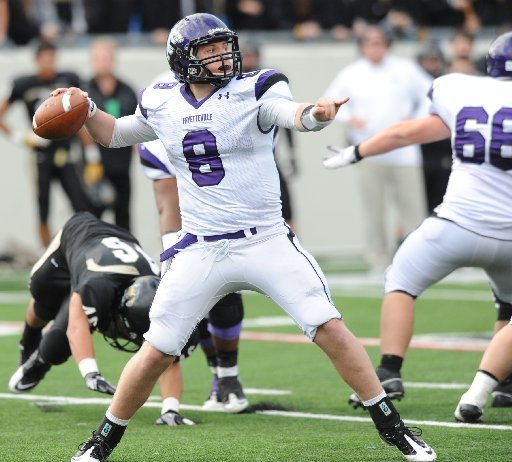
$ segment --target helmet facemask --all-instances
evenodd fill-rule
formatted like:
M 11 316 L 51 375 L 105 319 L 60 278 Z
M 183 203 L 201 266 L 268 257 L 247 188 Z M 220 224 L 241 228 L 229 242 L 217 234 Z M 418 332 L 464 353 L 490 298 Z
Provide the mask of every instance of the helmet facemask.
M 204 13 L 198 13 L 186 17 L 180 21 L 171 29 L 167 43 L 166 56 L 170 67 L 179 82 L 193 84 L 209 84 L 219 87 L 226 85 L 232 78 L 242 74 L 242 58 L 239 47 L 237 34 L 231 30 L 219 19 L 212 15 Z M 224 41 L 230 44 L 232 50 L 214 56 L 210 56 L 206 59 L 199 59 L 196 54 L 199 46 Z M 215 74 L 208 70 L 205 66 L 219 62 L 219 73 Z M 230 61 L 231 69 L 226 69 L 227 61 Z
M 224 38 L 220 38 L 213 40 L 210 38 L 197 40 L 194 44 L 191 43 L 190 49 L 188 73 L 188 83 L 208 83 L 217 86 L 224 86 L 235 76 L 240 75 L 242 60 L 240 51 L 238 49 L 238 42 L 236 37 L 229 36 Z M 226 41 L 231 48 L 231 50 L 202 59 L 195 56 L 199 46 L 217 42 L 222 42 Z M 208 69 L 209 65 L 219 63 L 219 69 L 220 73 L 214 73 Z

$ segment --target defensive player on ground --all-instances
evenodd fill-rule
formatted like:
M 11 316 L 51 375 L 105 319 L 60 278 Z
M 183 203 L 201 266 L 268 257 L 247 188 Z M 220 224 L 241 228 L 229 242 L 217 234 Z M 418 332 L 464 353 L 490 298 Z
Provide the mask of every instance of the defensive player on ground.
M 131 418 L 147 399 L 158 377 L 180 353 L 194 327 L 223 296 L 244 289 L 256 290 L 267 295 L 293 318 L 303 332 L 325 352 L 342 378 L 362 397 L 382 439 L 412 461 L 430 461 L 436 458 L 435 452 L 406 426 L 382 388 L 365 350 L 345 325 L 333 304 L 321 269 L 283 221 L 280 201 L 279 180 L 272 150 L 274 128 L 279 125 L 301 131 L 317 131 L 330 124 L 340 106 L 348 100 L 318 99 L 315 104 L 297 103 L 292 100 L 286 77 L 274 70 L 264 70 L 242 75 L 237 35 L 215 16 L 201 13 L 185 17 L 171 29 L 167 46 L 168 61 L 178 82 L 165 82 L 146 89 L 140 96 L 138 109 L 133 116 L 117 119 L 99 110 L 88 119 L 86 126 L 93 138 L 105 145 L 116 147 L 161 139 L 176 171 L 183 230 L 180 240 L 161 255 L 164 265 L 162 278 L 150 312 L 150 328 L 144 337 L 146 341 L 125 367 L 112 402 L 99 426 L 73 457 L 72 461 L 104 461 L 119 442 Z M 73 89 L 58 89 L 53 93 L 82 91 Z
M 133 352 L 139 349 L 149 325 L 149 310 L 159 282 L 159 266 L 143 251 L 138 242 L 129 232 L 119 227 L 101 221 L 89 213 L 83 212 L 72 216 L 54 238 L 45 252 L 32 269 L 29 286 L 32 297 L 28 306 L 23 334 L 20 343 L 21 356 L 20 365 L 9 381 L 10 390 L 18 393 L 30 391 L 37 386 L 52 366 L 63 364 L 72 354 L 88 389 L 112 395 L 116 390 L 100 373 L 95 357 L 92 335 L 94 331 L 100 332 L 113 347 L 123 351 Z M 179 414 L 179 407 L 172 398 L 182 389 L 176 390 L 176 385 L 166 371 L 160 380 L 162 395 L 164 399 L 162 413 L 157 423 L 176 425 L 193 423 Z M 183 350 L 182 358 L 188 356 L 198 342 L 197 332 Z M 53 322 L 42 336 L 42 329 L 50 321 Z
M 199 341 L 213 375 L 213 384 L 208 398 L 203 405 L 204 410 L 219 410 L 231 413 L 243 412 L 249 405 L 238 376 L 238 348 L 244 310 L 241 294 L 236 293 L 227 295 L 214 305 L 209 314 L 207 321 L 203 320 L 199 326 Z M 155 198 L 160 219 L 160 228 L 164 250 L 175 244 L 180 238 L 181 220 L 177 184 L 175 171 L 167 156 L 165 148 L 159 139 L 138 145 L 138 151 L 143 170 L 147 178 L 152 179 Z M 170 70 L 161 81 L 173 80 Z M 180 368 L 179 364 L 174 365 L 170 368 Z
M 371 156 L 411 144 L 432 142 L 452 137 L 453 166 L 443 203 L 436 208 L 434 216 L 427 218 L 417 230 L 410 234 L 398 250 L 385 276 L 385 292 L 381 316 L 381 365 L 376 369 L 381 382 L 390 397 L 401 398 L 404 392 L 400 371 L 413 331 L 414 317 L 414 300 L 426 289 L 460 267 L 480 267 L 487 273 L 498 304 L 497 329 L 504 326 L 511 315 L 510 306 L 512 299 L 512 130 L 512 107 L 506 105 L 508 97 L 512 97 L 512 33 L 502 34 L 491 46 L 488 58 L 488 77 L 457 74 L 450 74 L 436 79 L 429 94 L 431 101 L 431 115 L 422 119 L 402 122 L 385 130 L 357 146 L 331 149 L 336 153 L 323 161 L 327 168 L 342 167 Z M 461 404 L 456 413 L 457 420 L 475 421 L 474 413 L 466 412 Z M 356 407 L 360 401 L 354 394 L 349 401 Z M 497 405 L 507 405 L 508 400 L 502 398 L 495 401 Z M 510 384 L 503 383 L 502 387 L 510 393 Z M 478 401 L 470 403 L 479 408 L 484 404 Z M 498 382 L 507 379 L 500 371 Z

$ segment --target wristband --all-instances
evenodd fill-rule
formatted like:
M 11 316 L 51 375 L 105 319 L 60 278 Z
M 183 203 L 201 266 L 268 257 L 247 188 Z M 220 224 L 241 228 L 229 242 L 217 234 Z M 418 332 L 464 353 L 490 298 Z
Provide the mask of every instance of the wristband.
M 96 360 L 93 358 L 85 358 L 79 362 L 78 367 L 83 378 L 85 378 L 86 375 L 90 373 L 99 373 L 99 371 Z
M 88 96 L 89 106 L 88 118 L 92 118 L 96 113 L 97 109 L 97 106 L 95 102 L 89 97 Z
M 363 159 L 359 151 L 359 145 L 355 145 L 354 148 L 354 156 L 357 162 Z
M 306 130 L 311 131 L 319 131 L 332 122 L 331 120 L 327 121 L 320 121 L 315 118 L 312 111 L 315 105 L 310 105 L 305 108 L 302 113 L 300 119 L 302 124 Z

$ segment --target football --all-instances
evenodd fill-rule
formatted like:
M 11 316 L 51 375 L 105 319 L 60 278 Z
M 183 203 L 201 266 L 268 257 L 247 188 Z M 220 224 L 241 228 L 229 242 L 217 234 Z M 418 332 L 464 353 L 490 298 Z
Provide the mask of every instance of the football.
M 71 95 L 65 93 L 61 93 L 56 96 L 51 96 L 42 103 L 35 112 L 33 119 L 33 129 L 34 133 L 43 138 L 51 140 L 59 140 L 69 138 L 76 134 L 86 121 L 89 109 L 89 103 L 88 98 L 79 93 L 75 93 Z

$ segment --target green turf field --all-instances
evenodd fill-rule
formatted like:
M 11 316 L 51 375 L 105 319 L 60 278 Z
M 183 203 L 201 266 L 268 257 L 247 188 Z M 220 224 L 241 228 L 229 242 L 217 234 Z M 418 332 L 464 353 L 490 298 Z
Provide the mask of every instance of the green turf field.
M 198 409 L 209 393 L 210 373 L 200 350 L 183 363 L 185 385 L 183 414 L 198 423 L 190 427 L 156 427 L 153 422 L 159 413 L 157 389 L 154 393 L 153 407 L 142 408 L 132 421 L 122 442 L 110 458 L 113 462 L 216 461 L 278 461 L 282 462 L 309 461 L 386 461 L 403 460 L 397 450 L 388 448 L 382 443 L 364 411 L 351 409 L 346 402 L 350 390 L 337 376 L 319 349 L 311 344 L 293 344 L 243 340 L 240 351 L 240 368 L 242 383 L 247 389 L 284 391 L 289 394 L 273 395 L 248 394 L 252 405 L 284 410 L 276 415 L 270 412 L 236 415 L 203 412 Z M 37 388 L 23 396 L 31 399 L 25 400 L 9 393 L 7 383 L 18 364 L 17 334 L 0 338 L 0 461 L 68 461 L 78 444 L 88 437 L 99 421 L 108 405 L 103 402 L 91 403 L 92 398 L 104 399 L 105 395 L 88 391 L 73 361 L 52 369 Z M 398 404 L 402 417 L 423 429 L 423 436 L 437 451 L 439 461 L 509 461 L 512 457 L 512 409 L 486 409 L 484 417 L 488 427 L 454 425 L 453 411 L 464 388 L 471 380 L 478 365 L 481 352 L 473 352 L 411 349 L 403 369 L 408 396 Z M 484 284 L 462 285 L 451 284 L 433 288 L 418 302 L 416 334 L 453 333 L 488 334 L 492 329 L 495 314 Z M 334 289 L 336 303 L 344 315 L 348 325 L 360 337 L 377 337 L 380 301 L 378 288 Z M 21 321 L 25 310 L 26 290 L 26 274 L 0 274 L 0 321 Z M 97 357 L 102 374 L 115 383 L 129 355 L 112 349 L 96 334 Z M 261 295 L 245 293 L 246 319 L 281 316 L 281 311 Z M 244 331 L 298 333 L 295 326 L 244 327 Z M 66 404 L 62 401 L 51 401 L 56 397 L 88 398 L 79 404 Z M 378 347 L 367 347 L 373 361 L 378 359 Z M 452 384 L 453 388 L 440 389 L 438 384 Z

